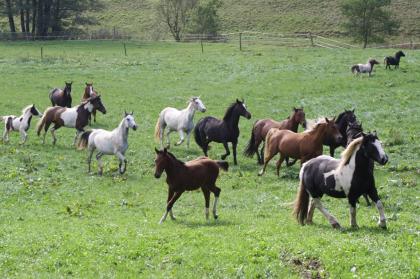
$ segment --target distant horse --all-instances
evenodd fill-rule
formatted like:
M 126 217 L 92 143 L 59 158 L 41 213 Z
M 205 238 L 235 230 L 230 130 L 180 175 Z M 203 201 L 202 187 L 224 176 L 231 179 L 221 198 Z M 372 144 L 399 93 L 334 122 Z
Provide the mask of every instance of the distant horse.
M 210 116 L 200 119 L 196 125 L 194 131 L 195 141 L 202 149 L 206 157 L 209 147 L 209 143 L 213 141 L 219 143 L 223 143 L 226 153 L 220 157 L 224 160 L 230 153 L 228 145 L 228 141 L 232 143 L 233 154 L 234 160 L 234 164 L 237 165 L 237 161 L 236 154 L 238 139 L 240 133 L 238 125 L 240 116 L 250 119 L 252 115 L 248 112 L 244 102 L 237 99 L 236 102 L 232 103 L 227 110 L 222 120 L 220 120 Z
M 251 137 L 244 152 L 245 156 L 252 157 L 256 152 L 259 165 L 260 164 L 263 164 L 263 160 L 264 144 L 260 152 L 258 149 L 260 144 L 265 141 L 266 136 L 268 132 L 271 128 L 284 129 L 292 131 L 297 132 L 299 123 L 304 128 L 306 128 L 306 124 L 305 113 L 302 108 L 293 108 L 292 115 L 286 119 L 280 122 L 278 122 L 272 119 L 262 119 L 255 122 L 251 133 Z
M 65 82 L 65 86 L 64 90 L 63 90 L 59 88 L 54 88 L 54 89 L 50 91 L 49 96 L 52 106 L 58 105 L 56 106 L 58 106 L 71 108 L 72 100 L 71 94 L 72 88 L 72 83 L 74 82 L 67 83 L 69 82 Z
M 170 107 L 163 109 L 160 113 L 155 129 L 155 138 L 160 140 L 161 149 L 163 147 L 163 143 L 164 131 L 166 127 L 168 128 L 167 135 L 167 148 L 171 147 L 170 146 L 170 141 L 169 134 L 174 131 L 178 131 L 180 135 L 180 141 L 174 145 L 179 145 L 183 143 L 184 139 L 184 131 L 187 135 L 187 147 L 189 147 L 190 135 L 194 127 L 193 118 L 196 110 L 198 110 L 202 112 L 206 112 L 206 108 L 202 102 L 199 97 L 192 97 L 188 102 L 187 108 L 180 110 Z
M 331 215 L 321 203 L 321 199 L 324 194 L 337 198 L 347 198 L 350 205 L 351 226 L 357 229 L 356 214 L 356 203 L 358 198 L 364 193 L 368 194 L 376 205 L 380 215 L 380 219 L 378 225 L 383 228 L 386 228 L 386 220 L 382 203 L 379 199 L 375 185 L 373 170 L 375 161 L 382 165 L 386 164 L 388 160 L 388 156 L 386 155 L 376 134 L 362 134 L 364 135 L 351 142 L 351 143 L 343 152 L 340 160 L 327 156 L 323 155 L 310 160 L 303 165 L 300 172 L 300 186 L 295 203 L 294 213 L 300 224 L 306 223 L 311 224 L 315 207 L 318 208 L 327 219 L 333 228 L 340 228 L 340 225 L 335 217 Z M 309 199 L 311 196 L 311 201 L 309 206 Z
M 388 56 L 384 58 L 384 64 L 386 64 L 386 70 L 387 68 L 391 69 L 390 65 L 395 65 L 394 69 L 399 68 L 400 59 L 401 57 L 405 57 L 405 55 L 401 50 L 397 52 L 396 52 L 395 56 Z
M 93 87 L 93 83 L 85 83 L 86 85 L 84 92 L 84 94 L 82 97 L 82 102 L 88 99 L 89 98 L 94 97 L 99 95 L 99 93 L 95 91 Z M 91 115 L 93 115 L 94 121 L 95 123 L 96 121 L 96 109 L 93 109 L 93 110 L 89 116 L 89 125 L 91 122 Z
M 84 132 L 84 128 L 88 123 L 89 117 L 93 109 L 97 109 L 106 115 L 106 109 L 102 103 L 100 95 L 87 99 L 79 105 L 71 108 L 65 108 L 56 106 L 54 107 L 47 108 L 38 124 L 37 133 L 39 137 L 42 129 L 44 127 L 43 143 L 45 143 L 45 136 L 52 122 L 55 126 L 51 129 L 51 133 L 53 138 L 53 144 L 57 143 L 56 142 L 55 131 L 56 130 L 63 126 L 71 128 L 76 128 L 76 135 L 73 144 L 75 144 L 77 138 L 80 133 Z
M 338 143 L 342 140 L 342 136 L 334 122 L 335 119 L 329 121 L 326 117 L 325 122 L 319 123 L 311 130 L 300 133 L 296 133 L 288 130 L 279 130 L 275 128 L 270 129 L 267 135 L 264 153 L 264 165 L 259 173 L 260 177 L 264 173 L 268 163 L 277 153 L 280 153 L 280 158 L 277 162 L 276 167 L 278 177 L 279 175 L 280 167 L 286 156 L 300 160 L 302 164 L 307 161 L 322 154 L 323 148 L 323 142 L 326 137 L 334 138 Z
M 119 160 L 119 173 L 122 174 L 126 172 L 127 161 L 125 157 L 125 153 L 128 147 L 128 136 L 129 128 L 136 130 L 137 126 L 132 113 L 125 112 L 124 118 L 120 123 L 117 128 L 111 131 L 107 131 L 102 129 L 95 129 L 91 131 L 82 132 L 78 144 L 79 150 L 88 147 L 89 151 L 88 162 L 88 171 L 90 174 L 91 168 L 91 162 L 94 151 L 97 150 L 96 158 L 98 162 L 98 174 L 102 176 L 103 170 L 103 165 L 101 159 L 102 155 L 110 155 L 115 154 Z M 124 168 L 121 167 L 124 162 Z
M 15 131 L 19 131 L 21 138 L 21 144 L 25 143 L 27 139 L 27 132 L 30 127 L 32 116 L 37 116 L 42 117 L 42 115 L 36 108 L 34 104 L 25 107 L 22 111 L 22 115 L 19 117 L 12 115 L 4 116 L 0 119 L 5 122 L 5 125 L 3 135 L 3 141 L 5 142 L 9 141 L 9 136 L 10 132 Z
M 377 60 L 373 59 L 369 59 L 367 63 L 365 64 L 361 64 L 353 65 L 351 68 L 352 73 L 358 73 L 356 74 L 363 73 L 368 73 L 370 77 L 371 75 L 371 73 L 375 64 L 380 64 Z
M 172 210 L 173 205 L 184 192 L 195 190 L 201 187 L 205 200 L 205 211 L 206 219 L 209 220 L 209 214 L 210 192 L 214 193 L 215 199 L 213 207 L 213 215 L 214 219 L 218 219 L 217 210 L 217 204 L 221 189 L 216 186 L 216 181 L 218 177 L 220 168 L 226 171 L 228 170 L 228 163 L 225 161 L 218 161 L 212 160 L 206 157 L 200 157 L 194 160 L 186 162 L 185 163 L 177 159 L 172 153 L 168 152 L 166 148 L 162 151 L 160 151 L 155 148 L 156 155 L 155 166 L 155 177 L 160 178 L 164 170 L 167 176 L 166 181 L 168 185 L 168 194 L 166 210 L 159 223 L 162 224 L 166 219 L 168 214 L 170 214 L 171 219 L 175 220 Z

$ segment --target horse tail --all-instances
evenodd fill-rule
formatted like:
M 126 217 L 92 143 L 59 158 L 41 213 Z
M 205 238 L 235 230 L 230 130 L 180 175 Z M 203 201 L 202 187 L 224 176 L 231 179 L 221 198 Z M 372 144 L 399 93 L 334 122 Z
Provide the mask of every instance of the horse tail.
M 90 135 L 91 135 L 92 131 L 86 131 L 82 133 L 79 139 L 77 146 L 79 150 L 81 150 L 87 147 Z
M 50 111 L 55 108 L 53 107 L 49 107 L 51 108 L 47 108 L 44 112 L 42 118 L 38 121 L 37 126 L 37 134 L 39 137 L 42 129 L 45 125 L 47 120 L 47 116 Z
M 161 130 L 160 119 L 160 115 L 159 117 L 156 124 L 155 129 L 154 136 L 156 140 L 159 140 L 160 138 Z M 163 138 L 163 135 L 162 136 Z
M 202 148 L 203 148 L 203 142 L 201 136 L 201 132 L 200 134 L 201 127 L 203 124 L 204 122 L 202 118 L 196 125 L 194 129 L 194 137 L 197 144 Z
M 255 122 L 251 132 L 251 137 L 245 149 L 244 154 L 244 155 L 248 157 L 252 157 L 258 150 L 257 145 L 256 147 L 255 134 L 255 126 L 256 122 Z
M 359 72 L 359 68 L 358 65 L 354 65 L 351 67 L 351 71 L 352 73 Z
M 271 145 L 271 140 L 275 130 L 278 130 L 275 128 L 271 128 L 268 132 L 266 136 L 265 144 L 264 149 L 264 158 L 265 158 L 269 157 L 270 153 Z
M 309 204 L 309 195 L 305 189 L 305 187 L 303 181 L 303 175 L 305 164 L 304 164 L 301 169 L 300 174 L 300 184 L 298 192 L 296 199 L 294 203 L 294 209 L 293 213 L 300 224 L 303 225 L 307 217 L 308 208 Z
M 216 161 L 216 162 L 219 167 L 220 168 L 225 171 L 228 171 L 229 166 L 228 162 L 219 160 L 220 161 Z

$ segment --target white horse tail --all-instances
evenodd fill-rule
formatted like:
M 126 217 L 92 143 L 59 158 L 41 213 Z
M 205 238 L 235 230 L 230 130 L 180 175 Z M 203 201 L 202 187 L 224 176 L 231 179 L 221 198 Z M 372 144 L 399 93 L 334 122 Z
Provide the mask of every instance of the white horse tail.
M 155 139 L 159 140 L 160 139 L 161 129 L 161 123 L 160 125 L 161 119 L 161 117 L 160 114 L 156 124 L 155 129 L 155 134 L 154 132 Z
M 86 148 L 88 144 L 90 135 L 91 135 L 92 131 L 86 131 L 82 133 L 77 144 L 78 149 L 81 150 Z

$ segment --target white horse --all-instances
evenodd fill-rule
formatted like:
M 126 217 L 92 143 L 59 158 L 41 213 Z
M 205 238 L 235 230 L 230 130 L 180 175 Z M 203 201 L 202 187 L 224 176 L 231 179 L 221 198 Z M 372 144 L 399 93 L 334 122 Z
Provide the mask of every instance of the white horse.
M 184 131 L 187 135 L 187 147 L 189 147 L 190 135 L 193 130 L 194 126 L 193 119 L 196 110 L 198 110 L 202 112 L 206 112 L 206 108 L 202 102 L 199 97 L 192 97 L 188 102 L 187 108 L 180 110 L 170 107 L 163 109 L 160 113 L 155 129 L 155 138 L 160 140 L 161 147 L 163 148 L 163 136 L 165 128 L 168 127 L 168 131 L 166 132 L 167 140 L 167 147 L 170 148 L 170 139 L 169 134 L 174 131 L 178 131 L 180 135 L 180 141 L 174 145 L 181 145 L 184 141 Z
M 125 157 L 125 153 L 128 147 L 128 136 L 129 128 L 136 130 L 138 126 L 135 121 L 132 112 L 130 113 L 125 112 L 124 118 L 120 123 L 118 127 L 111 131 L 100 129 L 96 129 L 82 133 L 78 144 L 79 150 L 88 147 L 89 151 L 88 162 L 88 171 L 90 174 L 91 168 L 91 159 L 96 148 L 98 151 L 96 158 L 98 162 L 98 174 L 102 176 L 103 170 L 103 165 L 101 159 L 102 155 L 110 155 L 115 154 L 119 160 L 119 173 L 122 174 L 126 171 L 127 161 Z M 121 167 L 124 162 L 124 168 Z
M 19 117 L 12 115 L 4 116 L 1 118 L 5 123 L 3 135 L 3 141 L 5 142 L 9 141 L 9 135 L 11 131 L 16 131 L 20 132 L 21 140 L 21 144 L 25 143 L 27 139 L 27 132 L 30 127 L 32 116 L 37 116 L 42 117 L 42 115 L 36 108 L 34 104 L 25 107 L 22 111 L 22 115 Z

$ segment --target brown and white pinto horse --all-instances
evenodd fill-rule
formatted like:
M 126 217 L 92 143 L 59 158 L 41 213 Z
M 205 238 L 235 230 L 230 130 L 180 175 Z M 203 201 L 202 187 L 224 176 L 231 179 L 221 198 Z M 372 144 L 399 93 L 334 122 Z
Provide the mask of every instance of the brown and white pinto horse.
M 94 97 L 99 95 L 99 93 L 95 91 L 93 87 L 93 82 L 89 83 L 85 82 L 86 85 L 82 99 L 82 102 L 88 99 L 89 98 Z M 96 109 L 93 109 L 91 113 L 93 115 L 94 121 L 95 123 L 96 121 Z M 89 115 L 89 124 L 91 124 L 91 115 Z
M 94 108 L 100 111 L 104 114 L 106 114 L 106 109 L 102 103 L 100 95 L 93 97 L 89 98 L 83 102 L 79 105 L 71 108 L 65 108 L 57 106 L 47 108 L 38 124 L 37 131 L 39 137 L 42 129 L 44 127 L 43 143 L 45 143 L 45 136 L 51 124 L 54 123 L 54 127 L 50 130 L 53 138 L 53 144 L 57 143 L 56 142 L 55 131 L 61 127 L 77 128 L 76 135 L 74 139 L 74 145 L 77 138 L 80 133 L 84 132 L 84 128 L 88 123 L 89 117 Z
M 306 123 L 305 114 L 303 108 L 294 108 L 291 116 L 284 120 L 279 122 L 272 119 L 265 119 L 257 120 L 252 128 L 251 137 L 244 152 L 245 156 L 252 157 L 256 152 L 259 165 L 260 164 L 263 164 L 264 144 L 260 151 L 258 149 L 261 142 L 265 142 L 266 136 L 268 132 L 271 128 L 283 129 L 292 131 L 296 133 L 298 129 L 298 125 L 301 124 L 304 129 L 306 127 Z
M 201 187 L 205 200 L 206 219 L 209 220 L 209 214 L 210 192 L 214 193 L 215 199 L 213 209 L 213 216 L 216 220 L 218 218 L 217 211 L 217 204 L 221 189 L 216 186 L 216 181 L 218 177 L 220 168 L 226 171 L 228 170 L 228 163 L 225 161 L 218 161 L 212 160 L 206 157 L 200 157 L 194 160 L 186 162 L 185 163 L 177 159 L 172 153 L 168 152 L 166 148 L 162 151 L 160 151 L 155 148 L 156 155 L 155 166 L 156 164 L 155 175 L 156 178 L 160 178 L 164 170 L 167 176 L 166 181 L 168 185 L 168 194 L 166 210 L 159 223 L 163 223 L 166 219 L 168 214 L 170 214 L 171 219 L 175 220 L 172 210 L 173 205 L 184 192 L 195 190 Z
M 276 165 L 277 169 L 277 175 L 279 176 L 280 167 L 283 161 L 287 156 L 296 159 L 300 159 L 301 163 L 302 164 L 307 161 L 322 154 L 323 150 L 323 142 L 326 137 L 334 138 L 337 142 L 341 142 L 342 136 L 337 127 L 334 120 L 329 120 L 326 118 L 326 122 L 319 123 L 311 130 L 300 133 L 296 133 L 288 130 L 281 130 L 274 128 L 270 129 L 266 137 L 266 144 L 264 152 L 264 165 L 259 174 L 259 176 L 263 174 L 269 161 L 278 153 L 280 153 L 280 159 L 278 160 Z

